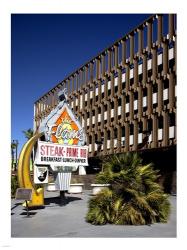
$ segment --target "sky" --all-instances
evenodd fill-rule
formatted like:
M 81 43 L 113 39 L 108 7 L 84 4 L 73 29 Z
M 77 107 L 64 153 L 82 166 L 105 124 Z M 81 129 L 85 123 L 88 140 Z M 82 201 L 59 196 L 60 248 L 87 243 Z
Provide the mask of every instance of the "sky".
M 138 25 L 152 14 L 12 14 L 11 17 L 11 140 L 19 140 L 18 151 L 19 153 L 26 140 L 22 131 L 33 127 L 34 102 L 75 70 L 105 49 Z

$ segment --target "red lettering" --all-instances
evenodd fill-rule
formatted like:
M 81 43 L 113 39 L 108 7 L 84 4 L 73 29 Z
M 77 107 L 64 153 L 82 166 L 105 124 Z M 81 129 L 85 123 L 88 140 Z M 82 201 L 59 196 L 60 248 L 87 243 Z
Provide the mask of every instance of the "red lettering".
M 41 155 L 45 155 L 45 146 L 43 145 L 41 145 L 40 150 Z
M 78 157 L 78 148 L 67 148 L 66 155 L 68 157 Z
M 55 153 L 54 146 L 50 146 L 50 156 L 55 156 Z
M 86 149 L 80 149 L 80 157 L 82 158 L 86 158 Z

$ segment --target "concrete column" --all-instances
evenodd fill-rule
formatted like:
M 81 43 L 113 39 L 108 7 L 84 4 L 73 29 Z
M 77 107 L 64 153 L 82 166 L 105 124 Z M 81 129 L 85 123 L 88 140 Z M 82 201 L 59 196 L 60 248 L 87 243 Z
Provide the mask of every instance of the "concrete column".
M 133 149 L 136 150 L 137 150 L 138 142 L 138 121 L 136 120 L 134 120 L 134 142 Z
M 114 65 L 115 63 L 115 68 L 117 71 L 118 65 L 118 44 L 114 45 L 114 51 L 115 59 L 114 57 L 115 60 Z
M 147 39 L 148 51 L 151 51 L 152 43 L 152 20 L 150 20 L 147 25 L 147 29 L 148 27 L 147 32 Z
M 169 123 L 168 116 L 168 112 L 163 112 L 163 144 L 161 145 L 166 146 L 168 146 L 169 142 Z
M 106 71 L 105 66 L 105 54 L 102 54 L 101 56 L 102 70 L 102 77 L 106 76 L 105 75 L 105 69 Z
M 98 80 L 100 77 L 100 58 L 97 58 L 96 61 L 96 79 Z
M 143 97 L 142 86 L 138 86 L 138 118 L 141 118 L 142 117 L 143 107 L 142 108 Z
M 92 156 L 94 156 L 95 150 L 95 134 L 93 132 L 92 137 L 92 153 L 91 151 Z
M 102 103 L 101 108 L 101 128 L 104 129 L 104 105 Z
M 100 103 L 102 98 L 101 93 L 101 81 L 99 79 L 98 84 L 98 103 Z M 105 82 L 105 84 L 106 84 L 106 83 Z
M 175 60 L 174 71 L 177 72 L 177 36 L 175 37 L 174 50 L 174 56 Z
M 114 123 L 116 126 L 118 119 L 118 99 L 116 98 L 114 98 Z
M 129 131 L 130 133 L 129 128 L 129 123 L 125 123 L 125 150 L 126 152 L 129 151 Z
M 166 40 L 163 44 L 163 75 L 166 76 L 167 76 L 168 70 L 168 44 Z
M 122 65 L 124 66 L 126 63 L 126 41 L 124 40 L 122 40 Z
M 163 107 L 163 83 L 162 79 L 158 79 L 157 81 L 158 89 L 158 112 L 160 113 L 162 111 Z
M 108 130 L 104 129 L 104 137 L 103 148 L 104 156 L 106 154 L 107 150 L 107 138 L 108 140 L 107 135 L 107 131 Z
M 125 65 L 126 72 L 125 76 L 125 80 L 126 84 L 125 82 L 126 93 L 129 91 L 130 81 L 129 77 L 130 79 L 130 70 L 129 65 Z
M 76 76 L 76 91 L 78 91 L 79 85 L 79 81 L 78 76 L 79 78 L 79 73 L 77 71 Z
M 114 74 L 113 73 L 109 74 L 111 75 L 111 96 L 113 99 L 114 95 Z
M 107 127 L 110 127 L 111 122 L 110 124 L 111 118 L 111 104 L 108 100 L 107 103 Z
M 134 88 L 137 88 L 138 84 L 138 63 L 137 59 L 134 59 Z
M 92 83 L 94 75 L 93 72 L 93 62 L 94 61 L 90 62 L 90 80 Z
M 84 126 L 86 130 L 87 128 L 87 112 L 85 110 L 83 117 L 84 115 Z
M 85 68 L 85 82 L 87 85 L 88 81 L 88 65 L 86 65 Z
M 142 65 L 143 69 L 143 84 L 146 84 L 147 82 L 147 55 L 145 52 L 143 55 L 143 67 Z
M 157 53 L 156 48 L 155 46 L 152 50 L 152 77 L 151 77 L 153 81 L 156 81 L 157 77 L 157 71 L 158 73 L 157 67 L 158 69 L 157 62 Z
M 157 29 L 157 37 L 158 45 L 161 45 L 162 40 L 163 28 L 163 15 L 162 14 L 158 14 Z
M 108 98 L 108 81 L 109 81 L 107 77 L 105 81 L 104 92 L 104 99 L 107 100 Z
M 114 128 L 112 127 L 110 131 L 110 153 L 113 154 L 114 152 Z
M 174 14 L 169 14 L 169 39 L 173 39 L 174 33 L 175 32 L 174 29 Z
M 110 74 L 111 70 L 111 49 L 109 49 L 108 52 L 108 74 Z
M 98 108 L 96 105 L 95 110 L 95 131 L 98 131 Z
M 71 92 L 70 79 L 67 80 L 68 82 L 67 86 L 68 84 L 68 94 L 69 96 Z
M 142 29 L 144 28 L 140 27 L 138 29 L 138 55 L 141 56 L 142 55 L 143 47 L 143 30 Z
M 93 93 L 92 104 L 94 106 L 96 102 L 96 83 L 94 82 L 92 89 L 93 89 Z
M 142 119 L 141 119 L 143 123 L 143 131 L 147 131 L 148 128 L 147 123 L 147 117 L 142 117 Z M 143 135 L 143 139 L 144 139 L 146 135 L 144 133 Z
M 130 112 L 130 120 L 133 120 L 134 116 L 134 95 L 132 91 L 130 91 L 129 94 L 129 98 Z
M 122 95 L 122 104 L 121 117 L 122 122 L 126 121 L 125 120 L 125 108 L 126 100 L 125 95 Z
M 152 84 L 150 83 L 148 84 L 147 85 L 147 101 L 148 99 L 147 111 L 148 115 L 151 115 L 152 113 L 152 93 L 153 95 L 152 90 Z
M 153 116 L 152 114 L 153 129 L 153 137 L 152 142 L 153 140 L 152 144 L 152 148 L 154 148 L 158 146 L 158 118 L 156 114 L 154 114 Z
M 130 63 L 132 64 L 133 63 L 134 53 L 134 34 L 130 34 L 129 39 L 130 37 Z
M 118 95 L 121 95 L 122 89 L 122 74 L 121 69 L 118 69 Z
M 117 126 L 117 147 L 119 152 L 121 152 L 121 137 L 122 135 L 121 126 Z
M 174 72 L 170 73 L 169 78 L 169 109 L 172 109 L 174 107 L 175 99 L 175 88 L 174 77 L 174 73 L 172 73 Z

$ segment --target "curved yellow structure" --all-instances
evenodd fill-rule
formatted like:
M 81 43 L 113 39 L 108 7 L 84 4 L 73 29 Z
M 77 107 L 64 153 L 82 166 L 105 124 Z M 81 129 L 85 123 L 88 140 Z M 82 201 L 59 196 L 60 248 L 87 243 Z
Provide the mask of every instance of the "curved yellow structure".
M 28 188 L 32 189 L 32 200 L 27 202 L 29 207 L 38 206 L 43 206 L 44 204 L 44 190 L 43 188 L 39 188 L 37 189 L 31 179 L 30 172 L 30 158 L 32 150 L 34 146 L 37 141 L 43 134 L 44 133 L 37 133 L 24 145 L 22 151 L 21 151 L 18 163 L 18 180 L 20 188 Z

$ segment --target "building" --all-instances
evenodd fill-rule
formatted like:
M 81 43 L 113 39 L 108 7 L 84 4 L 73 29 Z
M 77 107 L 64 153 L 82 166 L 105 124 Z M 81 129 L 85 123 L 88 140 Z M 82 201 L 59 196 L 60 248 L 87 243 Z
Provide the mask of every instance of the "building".
M 110 154 L 132 151 L 150 152 L 158 152 L 162 153 L 167 151 L 171 156 L 175 155 L 175 158 L 169 157 L 168 160 L 176 161 L 176 50 L 177 39 L 176 32 L 176 14 L 154 14 L 111 46 L 103 51 L 84 65 L 78 69 L 35 102 L 34 122 L 35 120 L 34 130 L 36 130 L 42 121 L 57 104 L 57 95 L 60 90 L 67 87 L 69 103 L 75 113 L 79 118 L 87 134 L 87 144 L 89 147 L 89 158 L 92 159 Z M 176 164 L 172 168 L 172 172 L 176 170 Z M 159 156 L 155 153 L 155 159 Z

